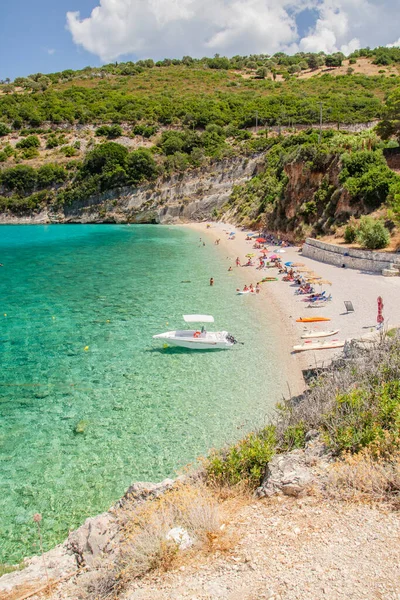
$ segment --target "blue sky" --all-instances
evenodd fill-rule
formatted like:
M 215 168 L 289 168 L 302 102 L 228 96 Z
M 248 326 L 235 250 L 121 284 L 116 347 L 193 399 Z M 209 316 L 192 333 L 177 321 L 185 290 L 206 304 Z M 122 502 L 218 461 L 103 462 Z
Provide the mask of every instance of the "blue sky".
M 40 72 L 45 73 L 100 65 L 106 62 L 150 58 L 181 57 L 188 54 L 195 57 L 212 56 L 216 53 L 229 56 L 239 54 L 287 52 L 294 53 L 298 51 L 331 53 L 339 50 L 347 54 L 359 47 L 400 44 L 398 21 L 398 0 L 0 0 L 0 80 Z
M 1 0 L 0 17 L 0 80 L 9 77 L 24 76 L 39 72 L 53 72 L 71 68 L 78 69 L 89 65 L 101 65 L 100 59 L 82 48 L 75 45 L 72 39 L 71 34 L 66 28 L 66 14 L 68 10 L 80 10 L 83 16 L 89 16 L 91 11 L 97 4 L 96 0 Z

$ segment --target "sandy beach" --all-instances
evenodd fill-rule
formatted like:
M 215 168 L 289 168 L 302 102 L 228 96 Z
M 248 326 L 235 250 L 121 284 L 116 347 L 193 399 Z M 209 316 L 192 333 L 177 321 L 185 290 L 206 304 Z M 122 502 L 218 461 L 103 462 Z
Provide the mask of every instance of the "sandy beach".
M 299 296 L 294 293 L 297 288 L 291 282 L 283 282 L 280 275 L 278 281 L 261 284 L 261 293 L 248 296 L 260 306 L 260 313 L 271 312 L 279 325 L 282 345 L 281 352 L 286 352 L 293 374 L 292 380 L 297 392 L 302 370 L 325 365 L 342 350 L 322 350 L 292 353 L 292 346 L 304 342 L 300 339 L 306 324 L 295 322 L 298 317 L 324 316 L 331 319 L 326 323 L 312 323 L 306 329 L 336 329 L 340 330 L 332 339 L 344 340 L 362 337 L 375 330 L 377 323 L 377 298 L 381 295 L 384 305 L 383 313 L 385 330 L 400 325 L 400 278 L 386 278 L 378 274 L 336 267 L 302 256 L 298 247 L 284 248 L 285 252 L 281 254 L 282 262 L 303 262 L 305 266 L 332 283 L 332 285 L 314 286 L 316 292 L 325 289 L 327 294 L 332 294 L 332 301 L 320 309 L 307 307 L 307 303 L 301 300 L 306 296 Z M 213 243 L 220 238 L 220 242 L 216 249 L 231 260 L 231 264 L 237 278 L 232 283 L 232 301 L 243 302 L 243 297 L 235 295 L 236 287 L 242 287 L 245 283 L 254 285 L 265 276 L 277 276 L 278 268 L 259 270 L 255 267 L 236 267 L 235 262 L 237 256 L 243 265 L 246 261 L 245 254 L 253 252 L 259 257 L 259 251 L 252 249 L 254 241 L 246 241 L 246 233 L 229 223 L 213 223 L 208 229 L 206 223 L 192 223 L 187 226 L 199 231 L 199 235 Z M 355 310 L 348 314 L 343 301 L 351 301 Z M 237 233 L 233 240 L 228 237 L 233 230 Z M 274 252 L 278 247 L 269 244 L 268 249 Z

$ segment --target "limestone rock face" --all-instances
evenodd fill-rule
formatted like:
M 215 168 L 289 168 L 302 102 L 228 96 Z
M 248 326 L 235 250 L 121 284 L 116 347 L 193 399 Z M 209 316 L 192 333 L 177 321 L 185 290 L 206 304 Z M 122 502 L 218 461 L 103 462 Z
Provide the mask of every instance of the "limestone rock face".
M 306 495 L 310 489 L 315 480 L 316 474 L 320 475 L 325 470 L 329 463 L 331 458 L 325 446 L 313 432 L 310 432 L 305 450 L 294 450 L 290 452 L 275 455 L 268 464 L 266 474 L 262 483 L 256 492 L 258 497 L 268 497 L 277 494 L 282 494 L 290 496 L 299 497 Z
M 78 566 L 85 565 L 91 566 L 99 556 L 105 552 L 108 553 L 112 550 L 114 539 L 118 533 L 118 525 L 113 514 L 108 512 L 92 518 L 88 518 L 83 525 L 71 533 L 65 543 L 66 547 L 75 555 Z
M 4 575 L 0 579 L 0 598 L 3 593 L 7 593 L 12 590 L 16 591 L 28 588 L 35 589 L 46 583 L 46 574 L 42 557 L 40 556 L 35 556 L 25 560 L 26 567 L 21 571 L 17 571 Z M 45 553 L 44 557 L 48 574 L 50 580 L 56 580 L 69 574 L 77 570 L 77 563 L 74 553 L 64 543 Z
M 35 556 L 25 560 L 25 569 L 0 576 L 0 599 L 3 593 L 16 592 L 21 589 L 30 589 L 34 590 L 46 584 L 47 579 L 44 564 L 45 562 L 50 582 L 74 573 L 81 567 L 97 568 L 98 560 L 106 555 L 112 560 L 118 553 L 122 525 L 117 519 L 115 509 L 121 507 L 127 502 L 138 504 L 152 498 L 156 498 L 167 491 L 184 478 L 180 476 L 177 480 L 167 479 L 159 483 L 138 482 L 132 485 L 121 500 L 107 512 L 87 519 L 78 529 L 70 533 L 64 543 L 45 553 L 44 557 Z

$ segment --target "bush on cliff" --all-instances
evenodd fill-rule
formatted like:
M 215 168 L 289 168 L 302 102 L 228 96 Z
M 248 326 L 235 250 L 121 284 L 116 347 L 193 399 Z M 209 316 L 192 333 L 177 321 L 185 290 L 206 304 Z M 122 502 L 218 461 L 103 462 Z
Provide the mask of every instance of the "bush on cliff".
M 22 193 L 29 193 L 33 191 L 37 182 L 37 173 L 34 168 L 24 165 L 17 165 L 17 166 L 6 169 L 1 173 L 0 178 L 1 184 L 5 187 L 7 191 L 16 191 Z
M 266 470 L 267 463 L 275 453 L 304 447 L 307 432 L 311 430 L 319 431 L 329 449 L 336 455 L 345 455 L 349 453 L 368 452 L 369 459 L 379 460 L 384 456 L 387 487 L 384 494 L 389 497 L 400 493 L 400 477 L 396 480 L 398 484 L 389 485 L 391 465 L 389 460 L 400 461 L 400 333 L 385 337 L 368 350 L 350 349 L 348 359 L 337 361 L 315 379 L 302 397 L 285 401 L 277 406 L 278 416 L 275 424 L 250 434 L 241 441 L 222 451 L 211 453 L 205 464 L 206 472 L 210 480 L 219 484 L 235 485 L 243 481 L 251 487 L 258 486 Z
M 365 217 L 364 215 L 361 219 L 357 232 L 357 239 L 361 246 L 371 250 L 384 248 L 388 246 L 390 242 L 390 234 L 382 222 L 371 217 Z
M 242 482 L 254 487 L 259 485 L 265 472 L 266 466 L 274 454 L 277 441 L 275 427 L 270 425 L 258 432 L 249 434 L 242 440 L 225 450 L 212 453 L 206 464 L 206 469 L 209 480 L 221 485 L 235 485 Z

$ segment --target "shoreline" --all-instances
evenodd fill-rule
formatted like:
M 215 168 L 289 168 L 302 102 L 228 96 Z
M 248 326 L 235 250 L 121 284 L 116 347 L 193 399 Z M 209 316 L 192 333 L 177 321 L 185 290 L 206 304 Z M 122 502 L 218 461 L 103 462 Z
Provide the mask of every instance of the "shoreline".
M 257 296 L 251 299 L 257 303 L 256 310 L 259 315 L 261 325 L 267 319 L 266 325 L 279 327 L 279 352 L 285 368 L 288 390 L 291 396 L 295 396 L 304 392 L 306 385 L 302 370 L 307 367 L 302 359 L 301 354 L 292 354 L 292 346 L 299 342 L 294 329 L 288 319 L 288 314 L 281 301 L 283 292 L 281 282 L 273 282 L 261 285 L 261 291 Z M 236 278 L 241 280 L 241 288 L 246 283 L 256 283 L 265 276 L 266 271 L 259 271 L 254 267 L 241 268 L 235 266 L 235 260 L 238 255 L 242 262 L 246 253 L 252 252 L 253 242 L 245 241 L 246 233 L 238 231 L 241 235 L 233 240 L 229 240 L 226 231 L 237 230 L 237 227 L 228 223 L 213 223 L 208 229 L 206 223 L 195 222 L 179 225 L 197 231 L 211 240 L 214 245 L 215 240 L 220 239 L 220 243 L 215 246 L 217 252 L 231 258 L 233 271 Z M 235 294 L 236 286 L 232 288 L 232 300 L 242 301 Z M 275 276 L 278 270 L 273 270 L 271 274 Z
M 325 289 L 327 296 L 332 293 L 332 300 L 320 309 L 308 308 L 308 303 L 302 301 L 306 297 L 293 294 L 296 288 L 292 283 L 282 281 L 279 276 L 279 281 L 261 284 L 260 298 L 250 298 L 256 302 L 260 299 L 260 315 L 268 311 L 272 312 L 280 329 L 280 342 L 284 362 L 291 371 L 289 383 L 294 386 L 290 391 L 292 396 L 302 392 L 306 387 L 302 371 L 325 367 L 343 350 L 331 349 L 293 353 L 293 346 L 302 343 L 301 336 L 304 330 L 304 324 L 295 322 L 298 317 L 323 316 L 329 318 L 329 329 L 339 330 L 334 339 L 343 340 L 358 339 L 376 330 L 377 318 L 377 297 L 382 296 L 384 304 L 383 314 L 385 318 L 384 330 L 400 326 L 400 278 L 385 278 L 381 274 L 342 268 L 302 256 L 297 246 L 284 247 L 282 262 L 300 262 L 330 283 L 323 286 L 314 283 L 315 293 Z M 253 249 L 253 241 L 245 241 L 246 234 L 240 227 L 227 223 L 209 221 L 211 227 L 207 228 L 207 222 L 182 224 L 197 231 L 211 240 L 220 239 L 220 244 L 216 247 L 218 251 L 222 250 L 233 260 L 233 272 L 245 283 L 254 284 L 266 275 L 277 276 L 277 269 L 258 271 L 255 267 L 237 268 L 234 263 L 235 259 L 238 255 L 243 264 L 246 253 L 253 252 L 258 256 L 258 251 Z M 354 312 L 347 313 L 344 302 L 351 301 L 354 307 Z M 228 239 L 227 232 L 236 231 L 235 240 Z M 295 392 L 301 378 L 303 387 L 301 391 Z M 314 323 L 306 328 L 318 329 L 318 323 Z M 269 243 L 268 247 L 271 252 L 275 252 L 275 246 Z

